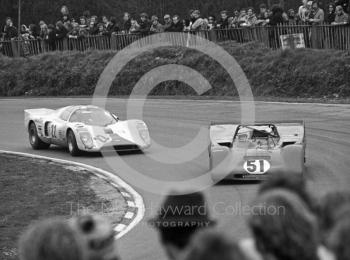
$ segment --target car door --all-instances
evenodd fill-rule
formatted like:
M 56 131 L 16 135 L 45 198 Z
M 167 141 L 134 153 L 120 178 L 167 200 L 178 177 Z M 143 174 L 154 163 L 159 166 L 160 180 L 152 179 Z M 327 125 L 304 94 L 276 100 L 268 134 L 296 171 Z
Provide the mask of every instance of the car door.
M 64 111 L 47 125 L 47 130 L 51 139 L 51 143 L 54 144 L 62 146 L 66 146 L 67 141 L 66 139 L 67 121 L 71 113 L 72 112 L 68 109 Z

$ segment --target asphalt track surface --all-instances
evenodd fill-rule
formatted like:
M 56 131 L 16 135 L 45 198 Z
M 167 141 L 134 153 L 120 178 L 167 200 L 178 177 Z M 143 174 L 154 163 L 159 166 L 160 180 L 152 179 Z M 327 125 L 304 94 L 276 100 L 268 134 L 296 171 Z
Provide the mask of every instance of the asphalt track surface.
M 331 190 L 348 189 L 350 182 L 350 162 L 349 158 L 350 150 L 350 105 L 302 104 L 270 103 L 256 102 L 256 119 L 260 121 L 298 119 L 303 119 L 306 123 L 307 145 L 307 171 L 305 175 L 310 189 L 318 197 Z M 153 139 L 164 146 L 171 147 L 181 147 L 193 139 L 196 135 L 200 126 L 206 126 L 211 121 L 225 121 L 240 120 L 240 106 L 239 102 L 155 100 L 148 100 L 144 107 L 144 119 L 148 124 Z M 46 151 L 33 151 L 29 144 L 27 135 L 23 123 L 23 110 L 30 108 L 58 108 L 66 105 L 77 104 L 89 104 L 91 99 L 55 98 L 43 99 L 0 99 L 0 149 L 20 152 L 24 152 L 77 161 L 118 173 L 110 169 L 103 158 L 98 155 L 87 155 L 77 158 L 72 158 L 64 149 L 52 148 Z M 209 188 L 205 191 L 212 215 L 219 223 L 218 227 L 238 239 L 250 236 L 245 222 L 246 218 L 239 208 L 250 203 L 255 196 L 259 183 L 226 183 Z M 157 233 L 152 227 L 148 226 L 146 220 L 155 214 L 163 197 L 137 188 L 135 189 L 144 197 L 146 212 L 145 219 L 119 241 L 121 259 L 127 260 L 166 259 L 159 243 Z M 177 165 L 164 164 L 150 160 L 145 154 L 123 155 L 123 159 L 132 167 L 153 178 L 164 180 L 184 180 L 204 174 L 208 169 L 208 158 L 205 151 L 200 156 L 188 162 Z M 125 119 L 126 113 L 126 99 L 111 99 L 108 103 L 107 109 L 118 114 L 121 119 Z M 151 147 L 146 154 L 155 154 L 164 152 Z M 169 155 L 175 158 L 177 154 Z

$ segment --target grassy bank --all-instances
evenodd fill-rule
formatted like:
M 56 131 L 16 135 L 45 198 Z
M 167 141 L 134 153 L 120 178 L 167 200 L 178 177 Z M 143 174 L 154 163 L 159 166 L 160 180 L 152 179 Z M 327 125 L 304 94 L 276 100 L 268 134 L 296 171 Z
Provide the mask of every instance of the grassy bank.
M 302 50 L 274 51 L 266 48 L 256 43 L 250 43 L 242 46 L 230 43 L 226 43 L 221 46 L 238 61 L 250 82 L 254 95 L 261 97 L 296 98 L 346 98 L 350 96 L 350 55 L 345 52 L 330 50 Z M 15 96 L 28 95 L 39 96 L 92 95 L 99 76 L 115 53 L 109 52 L 92 51 L 85 53 L 51 53 L 29 58 L 12 59 L 4 57 L 0 57 L 0 96 Z M 144 53 L 128 63 L 116 78 L 110 90 L 110 95 L 128 95 L 142 75 L 159 66 L 169 64 L 178 64 L 185 65 L 199 72 L 210 82 L 212 89 L 203 94 L 207 96 L 236 96 L 237 92 L 233 83 L 226 72 L 217 62 L 200 52 L 179 47 L 163 48 Z M 151 95 L 168 95 L 189 96 L 196 95 L 193 89 L 181 82 L 167 81 L 160 84 L 151 91 Z
M 60 165 L 42 160 L 37 160 L 9 155 L 0 155 L 0 176 L 1 182 L 0 195 L 1 199 L 0 216 L 0 259 L 17 259 L 17 243 L 18 237 L 28 224 L 34 221 L 48 217 L 59 216 L 70 217 L 77 214 L 82 214 L 90 212 L 96 212 L 101 213 L 101 206 L 104 213 L 109 213 L 113 220 L 117 222 L 124 215 L 126 207 L 126 203 L 120 194 L 116 191 L 118 195 L 113 203 L 118 203 L 118 208 L 113 208 L 113 212 L 106 212 L 111 201 L 105 199 L 102 191 L 110 190 L 110 186 L 106 183 L 94 177 L 89 173 L 75 170 L 74 168 L 66 168 Z

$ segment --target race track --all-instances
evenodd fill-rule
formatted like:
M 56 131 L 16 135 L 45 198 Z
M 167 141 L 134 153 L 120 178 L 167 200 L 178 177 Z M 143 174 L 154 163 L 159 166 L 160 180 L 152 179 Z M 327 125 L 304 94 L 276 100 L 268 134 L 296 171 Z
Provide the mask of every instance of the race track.
M 310 188 L 315 195 L 319 196 L 330 190 L 348 188 L 350 183 L 350 162 L 349 158 L 350 150 L 350 105 L 287 104 L 281 103 L 268 103 L 256 102 L 256 119 L 260 121 L 298 119 L 303 119 L 306 123 L 307 147 L 307 171 L 305 175 Z M 240 120 L 240 106 L 239 102 L 155 100 L 147 100 L 144 109 L 144 119 L 149 126 L 151 135 L 154 140 L 164 146 L 173 147 L 179 147 L 184 145 L 195 137 L 200 126 L 206 126 L 211 121 L 225 121 Z M 32 153 L 65 159 L 72 159 L 68 153 L 62 149 L 55 148 L 45 151 L 33 151 L 30 147 L 23 123 L 23 110 L 29 108 L 56 108 L 73 104 L 90 104 L 90 99 L 55 98 L 43 99 L 0 99 L 0 149 L 22 152 Z M 258 187 L 258 183 L 245 184 L 231 183 L 233 184 L 218 185 L 205 190 L 213 216 L 219 220 L 219 227 L 238 239 L 249 236 L 245 223 L 245 216 L 233 212 L 233 208 L 248 204 L 253 198 Z M 158 241 L 157 233 L 150 227 L 145 222 L 149 217 L 154 215 L 161 200 L 161 196 L 135 188 L 144 197 L 146 212 L 145 220 L 120 240 L 121 260 L 151 260 L 166 259 Z M 204 174 L 208 169 L 208 161 L 207 156 L 205 152 L 191 161 L 177 165 L 171 165 L 152 161 L 143 154 L 124 155 L 123 160 L 131 166 L 146 175 L 160 180 L 184 180 Z M 103 158 L 98 155 L 86 155 L 72 160 L 112 171 Z M 120 99 L 111 99 L 108 103 L 108 110 L 115 112 L 121 119 L 125 119 L 126 100 Z M 162 154 L 162 150 L 151 147 L 147 154 Z M 169 154 L 169 158 L 178 156 Z

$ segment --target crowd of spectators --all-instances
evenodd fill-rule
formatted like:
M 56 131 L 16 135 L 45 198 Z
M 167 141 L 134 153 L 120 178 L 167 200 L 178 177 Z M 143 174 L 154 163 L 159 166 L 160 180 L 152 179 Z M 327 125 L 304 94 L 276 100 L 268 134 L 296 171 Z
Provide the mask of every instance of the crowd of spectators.
M 207 30 L 270 25 L 285 24 L 345 24 L 349 23 L 348 6 L 348 0 L 336 0 L 328 5 L 324 10 L 319 6 L 318 1 L 314 1 L 302 0 L 302 4 L 297 11 L 292 9 L 284 11 L 280 6 L 273 6 L 269 9 L 265 4 L 261 4 L 258 12 L 251 7 L 231 11 L 222 10 L 218 18 L 214 15 L 210 15 L 206 17 L 198 10 L 190 10 L 188 17 L 181 17 L 176 14 L 165 14 L 162 18 L 155 15 L 150 16 L 146 13 L 142 13 L 136 17 L 131 16 L 130 13 L 125 12 L 121 22 L 115 17 L 90 15 L 90 11 L 85 11 L 82 16 L 77 19 L 71 16 L 66 5 L 61 8 L 61 19 L 54 24 L 48 24 L 41 20 L 39 24 L 21 25 L 19 32 L 24 39 L 35 39 L 40 38 L 49 41 L 66 38 L 77 38 L 89 35 L 100 35 L 109 36 L 113 34 L 144 34 L 166 32 L 174 32 Z M 6 24 L 3 28 L 3 39 L 8 40 L 18 37 L 18 31 L 11 18 L 6 18 Z
M 155 217 L 149 220 L 148 224 L 159 233 L 160 242 L 169 260 L 345 260 L 350 259 L 350 221 L 349 217 L 350 209 L 350 191 L 335 191 L 327 194 L 319 199 L 310 194 L 303 179 L 290 175 L 281 175 L 273 177 L 261 185 L 250 207 L 246 216 L 246 222 L 252 236 L 240 241 L 232 239 L 237 235 L 219 231 L 216 220 L 211 217 L 212 212 L 203 194 L 199 192 L 186 194 L 174 192 L 166 197 Z M 22 236 L 19 243 L 19 252 L 20 260 L 51 260 L 55 259 L 76 260 L 92 259 L 97 260 L 115 260 L 120 259 L 117 249 L 112 225 L 103 218 L 95 216 L 79 216 L 72 219 L 49 219 L 30 226 Z

